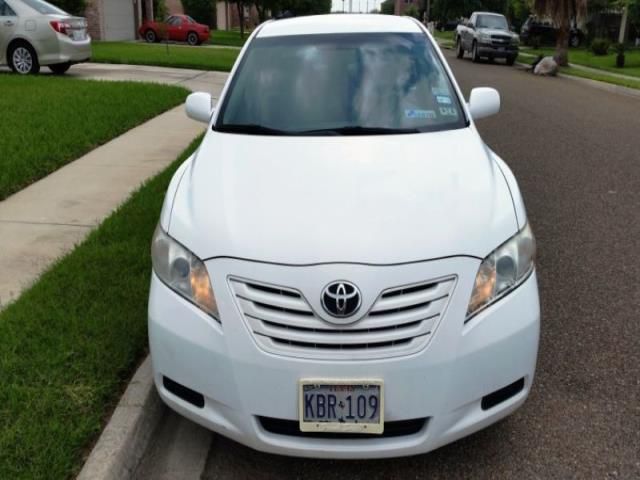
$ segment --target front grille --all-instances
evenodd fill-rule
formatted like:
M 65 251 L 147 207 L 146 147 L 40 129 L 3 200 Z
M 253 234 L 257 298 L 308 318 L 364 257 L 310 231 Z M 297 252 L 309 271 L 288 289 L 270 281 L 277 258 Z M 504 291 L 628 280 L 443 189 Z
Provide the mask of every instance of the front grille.
M 315 313 L 302 293 L 292 288 L 272 285 L 259 282 L 235 278 L 230 278 L 230 284 L 245 320 L 258 344 L 264 349 L 274 353 L 313 358 L 361 359 L 368 358 L 405 355 L 419 350 L 427 344 L 444 311 L 454 287 L 455 277 L 451 277 L 393 288 L 383 291 L 363 318 L 349 325 L 338 325 L 327 322 Z
M 510 36 L 500 35 L 491 35 L 491 44 L 495 46 L 506 46 L 510 45 L 511 41 L 511 37 Z
M 357 433 L 310 432 L 301 432 L 299 426 L 299 422 L 292 420 L 285 420 L 267 417 L 257 417 L 263 429 L 271 433 L 289 436 L 313 438 L 344 439 L 369 438 L 389 438 L 414 435 L 420 432 L 425 426 L 427 422 L 427 418 L 423 418 L 399 421 L 385 422 L 383 434 Z

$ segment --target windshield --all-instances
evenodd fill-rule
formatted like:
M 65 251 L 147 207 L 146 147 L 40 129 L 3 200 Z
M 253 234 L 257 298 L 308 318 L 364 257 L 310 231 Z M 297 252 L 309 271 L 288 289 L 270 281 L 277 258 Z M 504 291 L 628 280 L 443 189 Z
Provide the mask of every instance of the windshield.
M 42 14 L 49 15 L 47 14 L 59 15 L 63 15 L 68 16 L 68 13 L 43 0 L 23 0 L 21 1 L 31 8 Z
M 505 17 L 497 15 L 478 15 L 477 26 L 479 28 L 495 29 L 504 30 L 508 30 L 508 24 Z
M 364 34 L 334 34 L 289 36 L 258 38 L 252 42 L 232 82 L 214 128 L 219 131 L 279 135 L 340 135 L 414 133 L 466 127 L 466 121 L 457 96 L 434 49 L 424 34 L 368 33 Z

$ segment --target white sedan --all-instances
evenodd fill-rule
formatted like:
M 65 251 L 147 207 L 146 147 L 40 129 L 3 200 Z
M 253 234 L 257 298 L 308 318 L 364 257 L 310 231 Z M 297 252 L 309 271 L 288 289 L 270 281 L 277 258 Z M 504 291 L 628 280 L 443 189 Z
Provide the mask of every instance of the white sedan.
M 47 66 L 55 74 L 63 74 L 74 64 L 90 60 L 91 54 L 91 39 L 87 33 L 87 23 L 85 18 L 72 16 L 55 6 L 43 0 L 0 0 L 0 65 L 6 64 L 15 72 L 21 74 L 34 74 L 39 72 L 41 66 Z
M 171 182 L 152 244 L 153 270 L 149 303 L 149 335 L 156 385 L 163 400 L 177 412 L 210 429 L 256 449 L 284 455 L 331 458 L 379 458 L 424 453 L 483 428 L 512 413 L 525 402 L 533 383 L 539 337 L 540 313 L 534 256 L 535 243 L 516 180 L 506 164 L 483 143 L 473 121 L 499 111 L 500 95 L 491 88 L 473 89 L 467 105 L 439 48 L 422 25 L 412 19 L 380 15 L 331 15 L 272 21 L 258 27 L 244 48 L 215 110 L 209 95 L 197 92 L 187 99 L 187 114 L 209 125 L 199 150 L 180 167 Z

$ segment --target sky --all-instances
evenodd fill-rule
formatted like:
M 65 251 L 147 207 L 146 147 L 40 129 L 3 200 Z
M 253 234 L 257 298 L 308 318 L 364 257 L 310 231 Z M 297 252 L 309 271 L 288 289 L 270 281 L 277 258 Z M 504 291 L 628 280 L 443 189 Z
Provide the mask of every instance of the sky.
M 369 11 L 375 8 L 379 9 L 382 2 L 382 0 L 352 0 L 353 8 L 353 12 L 363 12 Z M 343 7 L 343 0 L 333 0 L 332 11 L 342 11 Z M 344 9 L 348 12 L 349 4 L 349 0 L 344 0 Z M 368 11 L 367 8 L 367 3 L 368 5 Z

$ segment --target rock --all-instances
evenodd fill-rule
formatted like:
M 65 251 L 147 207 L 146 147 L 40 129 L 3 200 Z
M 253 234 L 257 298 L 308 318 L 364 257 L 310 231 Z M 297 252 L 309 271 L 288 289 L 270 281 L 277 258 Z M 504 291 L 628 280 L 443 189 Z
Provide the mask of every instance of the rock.
M 555 76 L 558 72 L 558 66 L 556 62 L 552 57 L 548 56 L 543 58 L 537 64 L 534 69 L 533 73 L 537 75 L 550 76 Z

